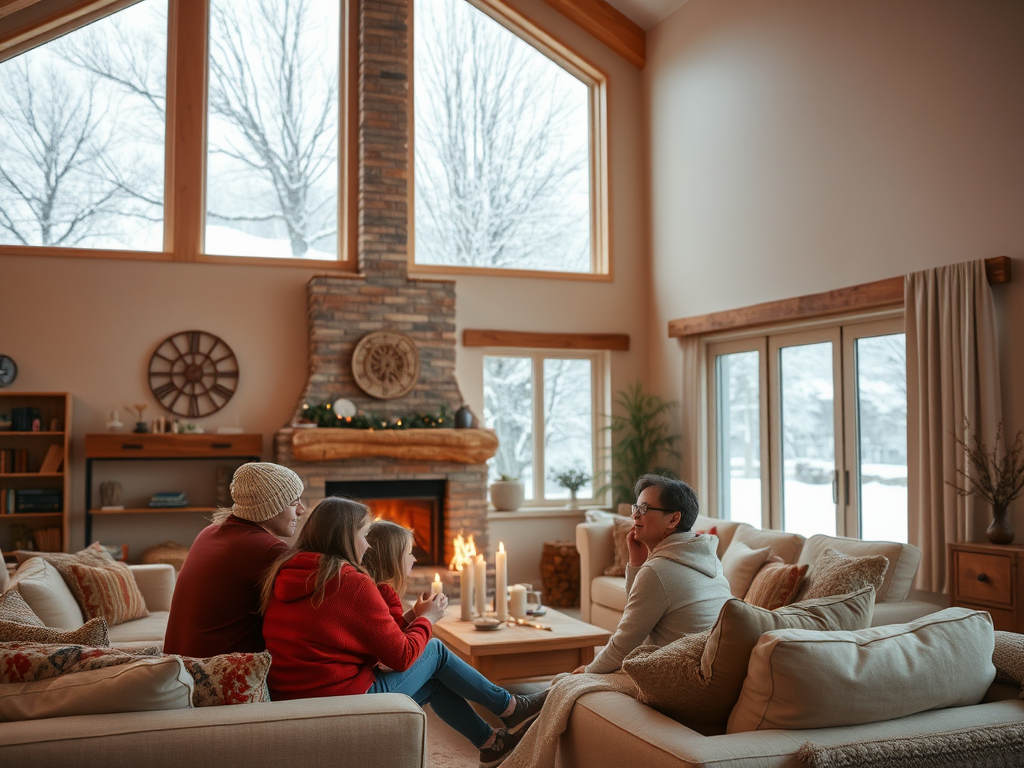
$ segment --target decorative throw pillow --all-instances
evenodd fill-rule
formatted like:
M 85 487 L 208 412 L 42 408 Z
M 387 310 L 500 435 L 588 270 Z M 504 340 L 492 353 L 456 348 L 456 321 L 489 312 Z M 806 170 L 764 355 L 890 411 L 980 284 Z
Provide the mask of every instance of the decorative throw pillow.
M 625 568 L 629 561 L 628 548 L 626 541 L 626 537 L 633 526 L 632 518 L 620 517 L 613 521 L 612 533 L 613 537 L 615 561 L 603 571 L 605 576 L 625 576 Z
M 634 650 L 623 661 L 622 670 L 637 683 L 641 700 L 668 715 L 684 722 L 724 725 L 741 692 L 751 652 L 764 632 L 775 629 L 796 628 L 819 630 L 862 629 L 870 625 L 874 604 L 874 589 L 867 588 L 856 593 L 811 601 L 800 606 L 787 606 L 772 612 L 732 598 L 725 603 L 715 624 L 708 633 L 687 636 L 664 647 L 647 646 Z M 697 653 L 702 642 L 703 650 Z
M 0 620 L 0 642 L 32 642 L 54 644 L 73 644 L 86 646 L 107 647 L 109 642 L 107 622 L 102 618 L 94 618 L 75 630 L 61 630 L 33 624 L 25 624 Z
M 0 595 L 0 621 L 39 627 L 46 627 L 45 623 L 33 612 L 31 608 L 18 591 L 12 589 Z
M 870 585 L 877 590 L 883 581 L 888 565 L 888 559 L 882 555 L 859 557 L 848 556 L 829 547 L 821 555 L 811 570 L 804 587 L 796 598 L 800 601 L 854 592 Z
M 21 564 L 34 557 L 42 558 L 57 569 L 76 598 L 80 597 L 76 591 L 76 586 L 69 570 L 70 564 L 76 564 L 97 567 L 108 567 L 116 562 L 99 542 L 95 542 L 84 549 L 74 553 L 41 552 L 18 550 L 14 552 L 17 562 Z
M 781 562 L 781 557 L 778 562 L 767 562 L 755 576 L 744 598 L 745 602 L 772 611 L 792 603 L 807 572 L 808 565 L 789 565 Z
M 195 683 L 192 702 L 195 707 L 268 702 L 267 677 L 271 663 L 271 655 L 265 651 L 258 653 L 234 653 L 205 658 L 180 657 Z
M 115 563 L 108 567 L 95 567 L 72 564 L 68 567 L 81 596 L 81 607 L 86 618 L 104 617 L 111 626 L 149 615 L 144 599 L 135 582 L 133 575 L 126 565 Z
M 65 645 L 34 642 L 9 642 L 0 644 L 0 683 L 16 683 L 47 679 L 70 673 L 118 665 L 136 660 L 137 656 L 110 648 L 90 647 L 82 645 Z
M 1023 688 L 1020 698 L 1024 698 L 1024 635 L 1005 631 L 994 631 L 994 640 L 993 663 L 996 669 L 996 679 L 1001 682 L 1008 683 L 1014 683 Z
M 734 541 L 725 552 L 721 562 L 724 574 L 729 583 L 731 592 L 734 597 L 743 599 L 747 592 L 755 575 L 766 561 L 771 553 L 770 547 L 752 549 L 743 542 Z

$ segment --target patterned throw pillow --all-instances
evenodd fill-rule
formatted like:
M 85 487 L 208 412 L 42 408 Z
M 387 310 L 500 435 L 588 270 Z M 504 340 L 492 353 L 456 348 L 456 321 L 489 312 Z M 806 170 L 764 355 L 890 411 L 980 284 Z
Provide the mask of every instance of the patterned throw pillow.
M 628 547 L 625 539 L 633 525 L 632 518 L 619 517 L 613 521 L 613 534 L 615 562 L 604 570 L 604 575 L 621 577 L 625 575 L 625 568 L 629 561 Z
M 63 630 L 40 626 L 0 620 L 0 642 L 32 642 L 52 644 L 73 644 L 86 646 L 105 647 L 109 645 L 108 627 L 104 618 L 94 618 L 75 630 Z
M 807 579 L 807 583 L 798 596 L 799 601 L 850 593 L 871 586 L 877 591 L 881 585 L 888 566 L 888 558 L 881 555 L 861 557 L 851 557 L 831 548 L 827 548 L 814 564 Z
M 266 679 L 272 662 L 270 654 L 265 651 L 258 653 L 234 653 L 205 658 L 180 657 L 195 683 L 192 703 L 194 707 L 270 702 Z
M 75 672 L 90 670 L 127 663 L 136 660 L 137 656 L 109 648 L 90 647 L 82 645 L 64 645 L 33 642 L 11 642 L 0 644 L 0 683 L 19 683 L 52 678 Z
M 777 562 L 768 562 L 757 572 L 744 599 L 746 603 L 773 611 L 792 603 L 796 596 L 808 569 L 808 565 L 790 565 L 783 563 L 779 557 Z
M 112 626 L 149 615 L 144 599 L 128 566 L 116 562 L 107 567 L 95 567 L 71 564 L 68 568 L 81 596 L 81 607 L 86 619 L 102 617 Z
M 17 590 L 12 589 L 0 594 L 0 622 L 7 622 L 36 627 L 46 627 L 45 623 L 34 613 L 28 604 Z
M 996 669 L 996 680 L 1006 683 L 1014 683 L 1022 687 L 1020 698 L 1024 698 L 1024 635 L 1005 631 L 995 631 L 993 658 L 993 664 Z
M 108 567 L 117 563 L 98 541 L 75 553 L 40 552 L 20 550 L 13 552 L 19 565 L 34 557 L 38 557 L 48 562 L 59 572 L 81 608 L 82 598 L 77 584 L 71 574 L 69 569 L 72 564 L 83 565 L 95 567 Z

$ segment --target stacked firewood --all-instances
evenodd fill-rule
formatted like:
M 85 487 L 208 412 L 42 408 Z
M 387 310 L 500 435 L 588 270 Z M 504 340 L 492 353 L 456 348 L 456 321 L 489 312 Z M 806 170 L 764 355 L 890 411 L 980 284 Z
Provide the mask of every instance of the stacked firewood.
M 579 605 L 580 585 L 580 559 L 574 541 L 551 541 L 543 543 L 541 566 L 544 604 L 556 607 L 573 607 Z

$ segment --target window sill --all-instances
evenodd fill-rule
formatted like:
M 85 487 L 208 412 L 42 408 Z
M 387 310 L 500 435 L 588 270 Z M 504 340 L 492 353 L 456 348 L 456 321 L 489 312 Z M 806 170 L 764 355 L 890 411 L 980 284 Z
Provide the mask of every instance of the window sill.
M 513 512 L 499 511 L 489 507 L 487 515 L 488 521 L 508 521 L 518 519 L 535 519 L 542 518 L 546 519 L 557 518 L 583 518 L 588 509 L 603 509 L 599 507 L 593 507 L 572 509 L 563 506 L 559 507 L 522 507 L 518 510 Z

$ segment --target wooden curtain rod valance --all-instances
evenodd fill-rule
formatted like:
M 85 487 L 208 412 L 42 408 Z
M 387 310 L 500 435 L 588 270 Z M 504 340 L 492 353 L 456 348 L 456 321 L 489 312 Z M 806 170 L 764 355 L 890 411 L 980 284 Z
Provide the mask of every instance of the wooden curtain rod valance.
M 904 277 L 896 277 L 820 293 L 670 321 L 668 327 L 669 337 L 677 338 L 729 330 L 736 330 L 785 321 L 801 320 L 849 312 L 902 306 L 904 299 Z M 1011 259 L 1005 255 L 986 259 L 986 272 L 990 284 L 1010 283 L 1012 278 Z
M 555 349 L 628 351 L 630 347 L 630 337 L 626 334 L 579 334 L 524 332 L 493 330 L 465 329 L 463 333 L 463 347 L 502 347 Z

